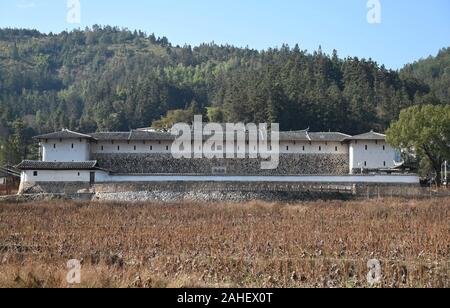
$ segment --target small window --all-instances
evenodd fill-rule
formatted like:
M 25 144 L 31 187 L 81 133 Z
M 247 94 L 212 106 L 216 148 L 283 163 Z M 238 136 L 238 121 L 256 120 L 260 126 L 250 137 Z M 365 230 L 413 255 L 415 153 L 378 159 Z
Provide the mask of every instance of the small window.
M 170 150 L 169 149 L 169 146 L 166 146 L 166 151 Z
M 319 147 L 319 151 L 322 151 L 322 147 L 320 145 Z
M 72 143 L 71 148 L 74 149 L 74 144 L 73 145 Z
M 153 146 L 150 146 L 150 151 L 153 151 Z
M 301 147 L 303 148 L 303 151 L 305 151 L 305 146 Z
M 386 167 L 386 161 L 384 161 L 383 165 L 384 163 L 384 167 Z
M 364 165 L 366 168 L 367 166 L 367 162 L 365 160 Z
M 337 153 L 338 151 L 338 147 L 336 145 L 335 150 Z
M 33 174 L 34 177 L 37 177 L 38 175 L 38 171 L 34 171 Z
M 375 141 L 376 145 L 378 145 L 378 140 Z
M 289 151 L 289 146 L 288 147 L 287 145 L 286 150 Z
M 112 144 L 114 144 L 114 141 L 111 141 Z
M 118 145 L 117 150 L 120 151 L 120 146 L 119 147 Z
M 157 142 L 160 144 L 161 144 L 161 141 Z
M 101 151 L 104 151 L 104 146 L 101 146 Z
M 386 149 L 386 146 L 383 146 L 383 151 L 387 150 Z
M 368 148 L 368 145 L 365 145 L 365 149 L 367 152 Z
M 56 149 L 56 144 L 55 145 L 54 143 L 53 148 Z
M 138 150 L 137 149 L 136 145 L 135 147 L 134 145 L 134 151 Z
M 78 177 L 80 177 L 80 172 L 78 172 Z

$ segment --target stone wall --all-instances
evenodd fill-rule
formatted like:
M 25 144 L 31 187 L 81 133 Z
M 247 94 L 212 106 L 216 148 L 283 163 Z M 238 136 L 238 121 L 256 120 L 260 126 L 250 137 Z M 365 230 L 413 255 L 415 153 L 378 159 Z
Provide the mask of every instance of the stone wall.
M 92 186 L 87 183 L 63 183 L 49 182 L 47 183 L 25 183 L 21 192 L 23 194 L 39 195 L 52 194 L 56 195 L 60 194 L 69 199 L 90 198 L 102 201 L 134 202 L 155 201 L 169 202 L 176 201 L 196 201 L 200 202 L 225 201 L 234 201 L 238 202 L 252 200 L 263 200 L 272 202 L 326 199 L 378 198 L 389 197 L 404 197 L 417 198 L 434 196 L 433 192 L 418 185 L 406 184 L 377 184 L 323 183 L 279 182 L 153 182 L 131 183 L 99 183 Z
M 68 195 L 73 194 L 84 193 L 89 192 L 91 187 L 90 183 L 76 182 L 26 182 L 21 184 L 19 191 L 19 194 L 64 194 Z
M 281 154 L 279 167 L 275 170 L 261 170 L 261 159 L 175 159 L 169 154 L 93 154 L 92 159 L 98 161 L 100 167 L 118 174 L 187 174 L 210 175 L 217 174 L 220 169 L 220 174 L 231 175 L 344 175 L 349 173 L 349 159 L 347 154 Z

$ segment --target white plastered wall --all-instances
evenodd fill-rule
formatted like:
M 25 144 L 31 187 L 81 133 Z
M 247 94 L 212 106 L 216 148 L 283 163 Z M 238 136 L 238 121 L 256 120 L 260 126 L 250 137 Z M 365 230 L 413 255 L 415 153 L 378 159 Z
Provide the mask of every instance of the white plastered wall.
M 42 153 L 42 157 L 43 161 L 48 162 L 73 162 L 90 161 L 90 145 L 88 139 L 64 139 L 62 140 L 48 140 L 41 142 Z

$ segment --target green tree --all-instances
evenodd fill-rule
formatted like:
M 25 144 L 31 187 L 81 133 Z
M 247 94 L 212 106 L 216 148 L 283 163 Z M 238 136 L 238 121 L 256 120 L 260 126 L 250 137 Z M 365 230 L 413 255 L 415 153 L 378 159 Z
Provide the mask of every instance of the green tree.
M 156 129 L 169 130 L 174 124 L 179 123 L 187 123 L 189 124 L 193 122 L 193 115 L 191 110 L 184 110 L 178 109 L 180 110 L 170 110 L 167 114 L 167 115 L 163 117 L 159 120 L 155 121 L 152 123 L 152 127 Z
M 428 160 L 437 175 L 436 179 L 439 184 L 441 180 L 441 168 L 443 163 L 450 160 L 450 105 L 432 106 L 434 105 L 419 105 L 403 110 L 398 121 L 393 122 L 387 132 L 387 141 L 392 145 L 410 154 L 416 155 L 420 158 Z

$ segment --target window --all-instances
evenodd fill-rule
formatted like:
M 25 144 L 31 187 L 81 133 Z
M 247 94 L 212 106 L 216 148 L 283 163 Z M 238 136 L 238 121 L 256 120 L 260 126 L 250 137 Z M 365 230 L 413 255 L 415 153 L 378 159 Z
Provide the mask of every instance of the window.
M 367 152 L 368 148 L 368 145 L 365 145 L 365 149 Z
M 169 146 L 166 146 L 166 151 L 170 150 L 169 149 Z
M 38 175 L 38 171 L 34 171 L 33 174 L 34 177 L 37 177 Z
M 338 147 L 336 145 L 335 150 L 337 153 L 338 151 Z
M 80 172 L 78 172 L 78 178 L 80 176 Z
M 286 150 L 289 151 L 289 146 L 288 147 L 287 145 Z
M 383 146 L 383 151 L 387 150 L 386 149 L 386 146 Z
M 119 147 L 118 145 L 117 150 L 120 151 L 120 146 Z
M 153 151 L 153 146 L 150 146 L 150 151 Z
M 101 146 L 101 151 L 104 151 L 104 146 Z
M 114 141 L 111 141 L 112 144 L 114 144 Z
M 303 151 L 305 151 L 305 146 L 303 146 Z
M 386 161 L 384 161 L 383 165 L 384 163 L 384 167 L 386 167 Z
M 319 151 L 322 151 L 322 147 L 320 145 L 319 147 Z
M 367 162 L 365 160 L 364 165 L 366 168 L 367 166 Z
M 54 143 L 53 148 L 56 149 L 56 144 L 55 145 Z
M 136 145 L 135 147 L 134 145 L 134 151 L 138 150 L 137 149 Z
M 71 148 L 74 149 L 74 144 L 73 145 L 72 143 Z

